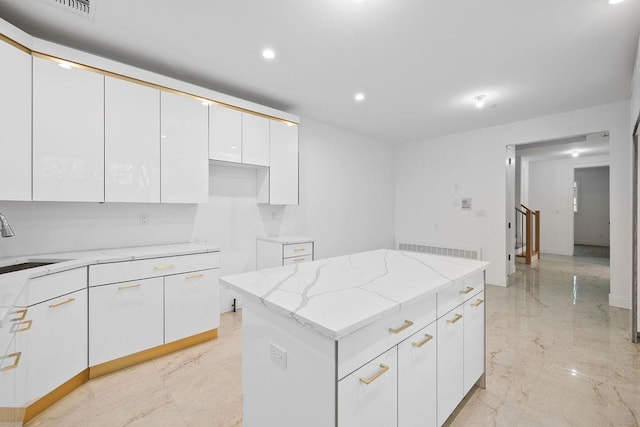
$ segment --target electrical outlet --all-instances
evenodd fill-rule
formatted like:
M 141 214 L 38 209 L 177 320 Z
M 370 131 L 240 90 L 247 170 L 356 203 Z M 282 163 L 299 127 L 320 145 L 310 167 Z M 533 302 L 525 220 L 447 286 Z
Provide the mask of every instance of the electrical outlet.
M 270 342 L 270 355 L 272 360 L 282 368 L 287 368 L 287 351 L 274 344 Z
M 140 221 L 140 225 L 147 225 L 149 220 L 149 217 L 147 213 L 141 213 L 139 219 Z

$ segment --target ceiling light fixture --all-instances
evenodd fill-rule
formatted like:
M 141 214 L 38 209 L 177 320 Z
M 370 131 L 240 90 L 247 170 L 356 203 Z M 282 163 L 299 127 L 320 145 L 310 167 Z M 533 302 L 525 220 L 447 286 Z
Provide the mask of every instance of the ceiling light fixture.
M 608 0 L 608 4 L 613 5 L 623 2 L 625 0 Z
M 365 95 L 362 93 L 357 93 L 354 95 L 354 99 L 359 102 L 363 101 L 365 99 Z
M 575 149 L 572 153 L 572 157 L 574 157 L 574 158 L 579 156 L 579 152 L 576 150 Z
M 474 97 L 475 102 L 475 106 L 480 109 L 481 108 L 483 108 L 485 104 L 486 95 L 479 95 Z
M 275 58 L 275 54 L 274 50 L 267 48 L 262 51 L 262 56 L 266 59 L 270 60 Z

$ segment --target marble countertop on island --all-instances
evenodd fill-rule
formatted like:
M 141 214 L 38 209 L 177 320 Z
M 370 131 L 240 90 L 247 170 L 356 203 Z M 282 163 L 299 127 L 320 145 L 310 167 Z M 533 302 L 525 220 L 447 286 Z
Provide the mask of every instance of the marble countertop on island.
M 248 300 L 262 304 L 267 308 L 288 317 L 334 340 L 338 340 L 363 327 L 401 308 L 434 294 L 456 280 L 461 279 L 485 269 L 489 263 L 468 259 L 383 249 L 367 252 L 221 277 L 220 282 L 238 292 Z
M 0 274 L 0 327 L 2 327 L 28 280 L 47 275 L 95 264 L 127 261 L 210 252 L 218 252 L 220 248 L 205 242 L 187 243 L 131 247 L 56 253 L 0 258 L 0 267 L 22 263 L 44 261 L 55 261 L 55 263 L 47 265 L 9 273 Z
M 259 240 L 276 243 L 285 244 L 294 244 L 311 242 L 315 242 L 316 239 L 308 237 L 292 235 L 285 235 L 281 236 L 270 236 L 264 237 L 264 236 L 256 238 Z

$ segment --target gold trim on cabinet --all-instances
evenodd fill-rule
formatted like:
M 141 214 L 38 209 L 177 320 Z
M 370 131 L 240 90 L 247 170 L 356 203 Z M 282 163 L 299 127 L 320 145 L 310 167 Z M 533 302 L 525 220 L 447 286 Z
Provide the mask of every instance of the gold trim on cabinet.
M 55 308 L 72 302 L 75 301 L 75 298 L 71 297 L 63 301 L 58 303 L 54 303 L 49 305 L 49 308 Z
M 200 274 L 196 274 L 185 276 L 186 281 L 187 280 L 195 279 L 199 279 L 203 277 L 204 277 L 204 273 L 198 273 Z
M 157 358 L 176 351 L 217 338 L 218 334 L 218 329 L 213 329 L 208 331 L 179 340 L 158 346 L 94 366 L 89 368 L 89 378 L 92 379 L 104 375 L 135 365 L 139 363 Z
M 5 42 L 18 49 L 26 53 L 31 55 L 32 54 L 32 50 L 25 46 L 6 36 L 5 35 L 0 33 L 0 40 Z
M 409 327 L 413 325 L 413 322 L 408 320 L 404 320 L 404 324 L 401 327 L 397 328 L 388 328 L 389 332 L 396 334 L 400 333 L 401 332 Z
M 453 324 L 460 320 L 463 316 L 460 314 L 455 314 L 454 318 L 452 319 L 447 319 L 447 323 L 449 323 Z
M 474 288 L 472 287 L 466 287 L 466 289 L 464 290 L 460 290 L 459 293 L 462 294 L 467 294 L 474 290 Z
M 433 336 L 428 334 L 425 334 L 425 338 L 422 341 L 418 342 L 412 342 L 412 346 L 419 348 L 421 347 L 428 342 L 433 339 Z
M 32 320 L 25 320 L 19 322 L 13 323 L 10 329 L 10 333 L 16 333 L 28 331 L 31 327 L 33 322 Z
M 11 314 L 20 314 L 20 316 L 15 318 L 10 319 L 11 322 L 24 320 L 28 311 L 28 308 L 25 308 L 16 310 Z
M 0 360 L 8 359 L 13 357 L 15 359 L 13 364 L 6 366 L 0 369 L 0 373 L 1 372 L 12 370 L 17 368 L 19 364 L 21 357 L 22 352 L 18 352 L 14 353 L 8 354 L 2 357 L 0 357 Z
M 24 423 L 26 423 L 66 396 L 89 380 L 89 369 L 84 369 L 84 370 L 49 393 L 37 400 L 26 408 L 24 419 Z
M 141 286 L 140 282 L 135 284 L 120 286 L 117 288 L 120 290 L 124 290 L 129 289 L 140 288 Z
M 390 369 L 387 365 L 380 363 L 380 366 L 379 364 L 380 369 L 374 374 L 370 377 L 369 378 L 361 377 L 359 378 L 360 382 L 364 382 L 363 383 L 368 385 L 374 381 Z
M 475 303 L 471 303 L 472 306 L 477 307 L 483 303 L 485 301 L 482 299 L 477 299 Z

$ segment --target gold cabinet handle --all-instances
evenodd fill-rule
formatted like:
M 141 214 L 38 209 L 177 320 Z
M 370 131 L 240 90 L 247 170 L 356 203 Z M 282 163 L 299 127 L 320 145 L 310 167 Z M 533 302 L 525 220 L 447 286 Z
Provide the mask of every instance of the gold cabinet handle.
M 293 250 L 295 251 L 293 252 L 300 252 L 305 251 L 305 248 L 298 248 Z
M 19 316 L 15 318 L 10 319 L 10 321 L 17 321 L 24 320 L 28 311 L 27 307 L 23 309 L 16 310 L 12 313 L 15 314 L 19 314 Z
M 421 347 L 428 342 L 433 339 L 433 336 L 428 334 L 425 334 L 425 338 L 422 341 L 418 342 L 412 342 L 412 346 L 419 348 Z
M 14 359 L 15 357 L 14 363 L 11 365 L 6 366 L 0 369 L 0 371 L 6 371 L 14 369 L 18 367 L 20 360 L 21 356 L 21 352 L 16 352 L 18 353 L 12 353 L 0 358 L 0 360 L 8 359 L 13 357 Z
M 292 261 L 296 262 L 302 262 L 306 259 L 304 258 L 297 258 Z
M 460 290 L 459 293 L 462 294 L 467 294 L 474 290 L 474 288 L 472 287 L 466 287 L 466 289 L 464 290 Z
M 166 270 L 171 269 L 175 266 L 172 264 L 163 264 L 165 265 L 154 266 L 155 270 L 159 271 L 160 270 Z
M 75 301 L 75 298 L 67 298 L 67 299 L 61 302 L 52 304 L 49 305 L 50 308 L 55 308 L 72 302 Z
M 378 378 L 390 369 L 387 365 L 381 363 L 379 366 L 380 368 L 377 372 L 370 377 L 369 378 L 361 377 L 359 378 L 360 382 L 362 382 L 368 385 Z
M 194 279 L 198 279 L 204 277 L 204 273 L 200 273 L 198 274 L 197 274 L 185 276 L 185 279 L 189 280 Z
M 476 302 L 471 304 L 472 306 L 477 307 L 483 303 L 485 301 L 482 299 L 477 299 Z
M 141 286 L 141 284 L 137 283 L 135 284 L 120 286 L 117 288 L 120 290 L 124 290 L 129 289 L 140 288 Z
M 32 320 L 24 320 L 26 321 L 21 321 L 13 324 L 11 328 L 10 329 L 10 333 L 17 333 L 27 331 L 32 328 L 31 327 L 33 322 Z
M 391 332 L 395 334 L 397 334 L 401 332 L 409 327 L 413 325 L 413 322 L 408 320 L 404 320 L 404 324 L 401 327 L 397 328 L 388 328 L 389 332 Z
M 448 318 L 447 323 L 451 323 L 451 324 L 455 323 L 460 320 L 463 316 L 460 314 L 455 314 L 454 318 L 453 319 L 449 319 Z

